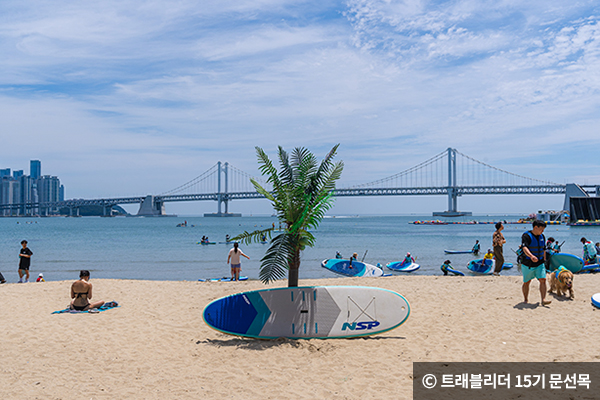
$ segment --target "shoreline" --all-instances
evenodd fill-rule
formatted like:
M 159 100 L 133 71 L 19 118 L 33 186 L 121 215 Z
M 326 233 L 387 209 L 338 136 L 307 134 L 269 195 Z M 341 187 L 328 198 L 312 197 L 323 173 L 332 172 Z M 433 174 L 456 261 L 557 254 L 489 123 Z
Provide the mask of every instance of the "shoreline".
M 448 277 L 440 276 L 394 276 L 383 279 L 349 278 L 300 280 L 301 286 L 374 286 L 396 291 L 411 303 L 411 315 L 403 325 L 383 334 L 356 339 L 260 340 L 231 336 L 212 330 L 202 320 L 201 311 L 212 300 L 237 292 L 287 286 L 287 280 L 264 286 L 260 281 L 232 282 L 160 281 L 107 279 L 90 279 L 94 286 L 94 300 L 117 301 L 121 307 L 96 314 L 50 314 L 69 304 L 70 281 L 0 285 L 0 306 L 4 320 L 0 327 L 2 363 L 0 370 L 0 397 L 4 399 L 36 398 L 147 399 L 242 398 L 246 399 L 283 398 L 409 398 L 412 394 L 412 363 L 418 361 L 488 361 L 591 362 L 600 359 L 600 344 L 590 339 L 600 334 L 600 328 L 593 322 L 600 310 L 591 305 L 590 296 L 600 291 L 600 274 L 575 275 L 575 300 L 558 299 L 551 295 L 552 305 L 540 307 L 538 282 L 531 283 L 530 304 L 522 304 L 521 278 L 517 276 Z M 586 342 L 586 346 L 547 346 L 546 342 L 565 337 L 572 343 Z

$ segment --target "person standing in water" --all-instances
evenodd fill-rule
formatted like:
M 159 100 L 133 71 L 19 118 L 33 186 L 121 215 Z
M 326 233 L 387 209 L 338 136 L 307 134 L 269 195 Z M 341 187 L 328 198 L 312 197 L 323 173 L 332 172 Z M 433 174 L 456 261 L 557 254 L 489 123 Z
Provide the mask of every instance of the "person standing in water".
M 472 249 L 472 252 L 476 255 L 478 255 L 480 250 L 480 245 L 479 240 L 476 240 L 476 241 Z
M 238 243 L 236 241 L 233 248 L 230 251 L 227 259 L 227 263 L 230 263 L 231 267 L 231 279 L 234 281 L 238 281 L 240 276 L 241 268 L 241 263 L 240 256 L 246 257 L 249 261 L 250 258 L 241 251 L 238 247 Z

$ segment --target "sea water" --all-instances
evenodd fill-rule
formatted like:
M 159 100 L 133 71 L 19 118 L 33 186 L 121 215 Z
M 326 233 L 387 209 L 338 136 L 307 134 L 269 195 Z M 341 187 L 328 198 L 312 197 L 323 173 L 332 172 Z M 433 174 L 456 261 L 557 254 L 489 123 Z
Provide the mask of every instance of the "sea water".
M 226 260 L 232 244 L 220 244 L 227 234 L 233 237 L 243 232 L 278 226 L 276 217 L 248 217 L 212 218 L 196 217 L 134 218 L 117 217 L 113 218 L 88 217 L 76 218 L 0 218 L 0 270 L 9 282 L 16 282 L 21 239 L 25 239 L 33 253 L 31 260 L 31 279 L 35 280 L 41 271 L 46 280 L 76 280 L 81 269 L 90 270 L 92 278 L 163 280 L 193 280 L 230 276 L 230 270 Z M 452 260 L 452 267 L 467 273 L 466 264 L 476 257 L 471 254 L 447 255 L 444 250 L 470 250 L 478 239 L 481 243 L 480 258 L 491 245 L 491 238 L 495 229 L 493 224 L 416 225 L 410 222 L 432 218 L 423 216 L 352 216 L 325 218 L 313 233 L 316 240 L 315 246 L 301 253 L 300 279 L 317 278 L 337 278 L 335 274 L 321 267 L 321 260 L 334 257 L 337 250 L 346 258 L 356 251 L 359 260 L 375 265 L 401 261 L 408 251 L 422 267 L 412 275 L 441 275 L 440 266 L 446 259 Z M 600 227 L 571 227 L 564 225 L 549 225 L 544 233 L 546 237 L 552 236 L 561 243 L 565 241 L 562 251 L 580 256 L 583 248 L 579 240 L 583 236 L 594 242 L 600 241 Z M 261 259 L 269 245 L 257 243 L 239 245 L 242 250 L 251 260 L 242 259 L 242 275 L 258 280 Z M 531 228 L 530 224 L 506 224 L 503 232 L 507 242 L 504 247 L 505 261 L 515 263 L 516 257 L 513 251 L 517 249 L 522 233 Z M 517 221 L 520 216 L 495 216 L 491 217 L 467 217 L 482 222 Z M 218 243 L 213 245 L 198 244 L 202 236 L 208 236 L 209 240 Z M 516 268 L 502 272 L 508 275 L 518 275 Z M 449 219 L 449 221 L 467 221 L 467 219 Z M 177 227 L 185 221 L 187 226 Z

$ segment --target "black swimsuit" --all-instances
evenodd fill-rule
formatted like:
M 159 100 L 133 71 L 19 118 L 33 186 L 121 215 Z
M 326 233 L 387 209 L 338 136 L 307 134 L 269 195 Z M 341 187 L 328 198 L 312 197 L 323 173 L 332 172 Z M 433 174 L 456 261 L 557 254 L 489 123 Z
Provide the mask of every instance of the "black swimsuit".
M 80 311 L 82 311 L 89 306 L 89 300 L 87 304 L 82 306 L 78 306 L 74 304 L 72 305 L 73 309 Z M 85 295 L 87 301 L 87 296 L 88 292 L 82 292 L 80 293 L 76 293 L 76 297 L 75 299 L 79 298 Z

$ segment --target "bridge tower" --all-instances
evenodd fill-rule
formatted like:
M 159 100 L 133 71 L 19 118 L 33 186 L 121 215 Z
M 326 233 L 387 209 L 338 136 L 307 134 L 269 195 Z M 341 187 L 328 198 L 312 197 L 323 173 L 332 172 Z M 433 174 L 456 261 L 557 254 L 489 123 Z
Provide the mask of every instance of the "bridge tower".
M 219 161 L 217 164 L 217 199 L 218 209 L 217 213 L 205 213 L 203 217 L 241 217 L 241 213 L 228 213 L 228 203 L 229 199 L 228 192 L 228 162 L 225 162 L 222 169 L 222 163 Z M 224 174 L 224 187 L 222 192 L 221 182 L 222 176 Z M 222 212 L 222 203 L 224 204 L 225 212 Z
M 448 210 L 441 212 L 433 212 L 433 216 L 451 217 L 466 216 L 472 215 L 472 212 L 464 211 L 458 211 L 457 202 L 458 195 L 457 184 L 456 157 L 456 149 L 449 148 L 447 149 L 448 165 L 448 184 L 447 188 L 448 196 Z

